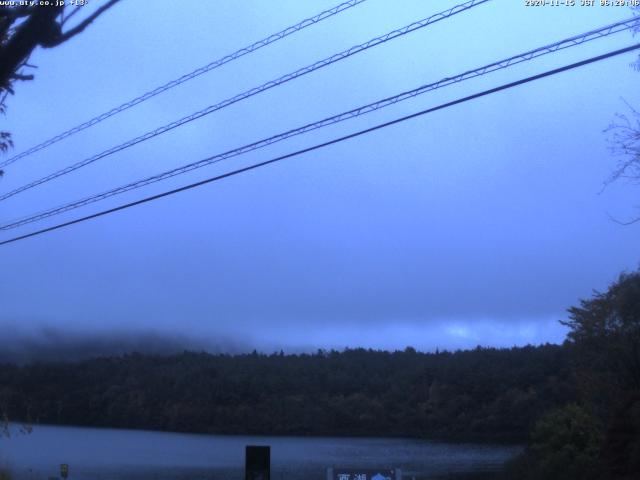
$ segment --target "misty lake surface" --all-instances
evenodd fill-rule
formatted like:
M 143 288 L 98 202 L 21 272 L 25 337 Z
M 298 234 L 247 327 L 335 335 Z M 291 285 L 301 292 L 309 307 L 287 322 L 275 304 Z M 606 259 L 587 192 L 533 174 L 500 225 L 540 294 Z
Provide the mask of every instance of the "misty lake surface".
M 408 439 L 373 438 L 298 437 L 231 436 L 49 426 L 36 425 L 31 434 L 21 435 L 13 427 L 11 438 L 0 438 L 0 465 L 9 466 L 16 480 L 46 480 L 60 475 L 59 464 L 69 464 L 69 480 L 132 479 L 136 480 L 211 479 L 240 480 L 244 478 L 244 454 L 246 445 L 271 445 L 271 480 L 326 479 L 326 467 L 401 468 L 405 479 L 441 478 L 451 473 L 476 472 L 495 472 L 510 458 L 522 449 L 516 446 L 454 444 Z

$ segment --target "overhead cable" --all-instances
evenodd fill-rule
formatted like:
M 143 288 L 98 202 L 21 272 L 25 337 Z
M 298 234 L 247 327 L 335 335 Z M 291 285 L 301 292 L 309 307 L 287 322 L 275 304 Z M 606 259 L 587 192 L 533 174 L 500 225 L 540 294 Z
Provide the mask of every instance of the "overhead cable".
M 0 201 L 4 200 L 30 189 L 72 172 L 108 156 L 150 139 L 236 103 L 302 76 L 374 47 L 465 11 L 492 0 L 471 0 L 424 19 L 374 38 L 366 42 L 350 48 L 327 58 L 263 84 L 228 99 L 146 133 L 133 139 L 66 167 L 39 179 L 0 195 Z
M 350 0 L 334 7 L 282 30 L 210 63 L 181 76 L 124 103 L 117 107 L 96 116 L 78 125 L 52 137 L 0 163 L 1 169 L 21 159 L 50 146 L 68 137 L 95 125 L 115 115 L 131 108 L 181 84 L 213 70 L 295 33 L 305 28 L 313 25 L 366 1 L 367 0 Z
M 538 57 L 623 31 L 636 28 L 640 23 L 638 16 L 577 35 L 471 70 L 386 98 L 282 133 L 218 154 L 139 180 L 78 200 L 0 225 L 0 232 L 16 228 L 82 207 L 113 196 L 146 186 L 169 178 L 265 147 L 292 137 L 363 115 L 434 90 L 512 66 Z
M 636 50 L 640 49 L 640 43 L 627 47 L 548 71 L 496 87 L 408 115 L 322 143 L 245 167 L 241 168 L 194 183 L 158 194 L 150 196 L 125 204 L 89 215 L 5 240 L 0 242 L 0 246 L 15 242 L 80 223 L 139 205 L 220 180 L 243 173 L 316 150 L 376 131 L 430 113 L 447 108 L 508 89 L 583 66 Z

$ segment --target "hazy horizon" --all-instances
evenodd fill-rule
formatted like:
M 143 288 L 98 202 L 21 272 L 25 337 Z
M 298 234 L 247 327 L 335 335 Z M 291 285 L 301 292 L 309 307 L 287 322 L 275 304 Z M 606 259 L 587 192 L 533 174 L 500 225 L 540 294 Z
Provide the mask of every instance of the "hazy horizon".
M 106 332 L 96 332 L 64 331 L 46 327 L 28 332 L 13 332 L 3 336 L 0 340 L 0 363 L 27 364 L 37 362 L 80 361 L 97 358 L 135 354 L 169 356 L 186 352 L 197 353 L 240 355 L 255 352 L 267 355 L 282 352 L 286 355 L 313 354 L 319 351 L 341 351 L 359 349 L 382 351 L 403 351 L 410 347 L 421 353 L 469 350 L 477 348 L 508 348 L 552 344 L 558 344 L 563 342 L 545 342 L 516 345 L 467 344 L 455 347 L 437 347 L 425 349 L 409 344 L 381 347 L 363 344 L 318 346 L 314 344 L 301 345 L 276 345 L 245 342 L 226 338 L 210 339 L 203 339 L 187 335 L 177 335 L 167 332 L 126 330 Z

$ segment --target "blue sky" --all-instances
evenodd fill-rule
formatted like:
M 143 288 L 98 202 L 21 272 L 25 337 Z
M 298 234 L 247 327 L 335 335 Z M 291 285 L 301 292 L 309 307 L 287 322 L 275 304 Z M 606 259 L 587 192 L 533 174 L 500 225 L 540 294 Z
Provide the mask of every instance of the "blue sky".
M 232 341 L 266 350 L 355 347 L 440 349 L 563 341 L 565 332 L 557 321 L 566 317 L 566 309 L 612 282 L 621 271 L 638 268 L 638 224 L 622 228 L 608 217 L 626 219 L 636 214 L 638 187 L 619 183 L 599 192 L 617 160 L 609 151 L 604 130 L 628 104 L 640 106 L 639 73 L 630 68 L 632 53 L 435 113 L 299 157 L 122 212 L 0 248 L 0 323 L 4 331 L 22 334 L 50 327 L 70 334 L 150 331 L 190 336 L 216 344 Z M 1 203 L 1 220 L 11 220 L 195 160 L 631 16 L 624 7 L 525 7 L 521 1 L 494 0 L 237 104 Z M 16 153 L 198 67 L 338 3 L 329 1 L 147 2 L 124 0 L 78 37 L 56 49 L 35 51 L 36 80 L 19 85 L 2 124 L 13 132 Z M 4 192 L 252 87 L 456 4 L 449 1 L 372 0 L 185 84 L 10 166 L 0 184 Z M 632 44 L 632 34 L 622 33 L 430 93 L 375 113 L 328 128 L 43 222 L 46 226 L 279 155 L 503 83 Z M 34 225 L 12 233 L 28 233 Z

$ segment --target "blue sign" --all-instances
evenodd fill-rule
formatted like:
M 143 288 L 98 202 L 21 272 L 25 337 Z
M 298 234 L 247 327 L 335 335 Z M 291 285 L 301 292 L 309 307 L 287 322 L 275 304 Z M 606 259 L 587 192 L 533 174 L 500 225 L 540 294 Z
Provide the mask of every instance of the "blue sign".
M 395 470 L 391 469 L 387 470 L 381 469 L 355 469 L 351 468 L 347 469 L 343 468 L 333 468 L 333 480 L 396 480 Z

